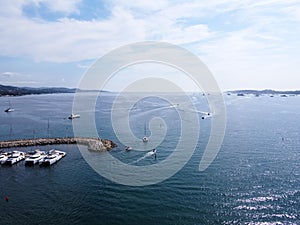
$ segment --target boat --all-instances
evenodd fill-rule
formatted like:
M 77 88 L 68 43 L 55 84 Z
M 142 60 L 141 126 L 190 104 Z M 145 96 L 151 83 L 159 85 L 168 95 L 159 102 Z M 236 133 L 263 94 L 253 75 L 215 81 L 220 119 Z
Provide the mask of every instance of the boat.
M 201 118 L 204 120 L 205 119 L 210 117 L 211 115 L 211 113 L 209 112 L 201 112 L 202 114 Z
M 9 107 L 3 111 L 6 112 L 13 112 L 14 111 L 14 107 L 13 109 L 10 102 L 9 103 Z
M 13 151 L 12 153 L 5 162 L 4 164 L 8 165 L 12 165 L 17 163 L 25 159 L 25 153 L 23 152 L 17 151 Z
M 152 155 L 156 154 L 156 149 L 152 149 L 154 150 L 150 151 L 151 156 Z
M 53 149 L 48 152 L 47 156 L 40 160 L 39 163 L 42 166 L 49 166 L 57 162 L 61 159 L 66 155 L 66 153 L 58 150 Z
M 14 110 L 15 109 L 8 107 L 10 108 L 8 108 L 3 111 L 8 112 L 13 112 Z
M 143 136 L 142 140 L 144 143 L 148 142 L 148 137 L 146 135 L 146 124 L 144 127 L 144 138 Z
M 1 153 L 0 156 L 0 164 L 4 164 L 7 160 L 10 154 L 11 153 Z
M 148 142 L 148 139 L 145 135 L 142 140 L 144 143 Z
M 70 119 L 80 118 L 80 115 L 78 114 L 72 114 L 67 118 Z
M 128 146 L 124 149 L 127 151 L 133 150 L 132 149 L 132 147 Z
M 43 151 L 35 150 L 34 152 L 30 152 L 28 156 L 25 160 L 25 166 L 32 166 L 38 163 L 39 163 L 39 161 L 43 159 L 47 156 L 45 152 Z

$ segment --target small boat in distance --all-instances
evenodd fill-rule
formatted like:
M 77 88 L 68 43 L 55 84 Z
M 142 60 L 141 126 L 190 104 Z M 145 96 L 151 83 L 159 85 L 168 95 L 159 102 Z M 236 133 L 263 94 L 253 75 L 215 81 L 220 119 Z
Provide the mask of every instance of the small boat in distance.
M 148 139 L 145 135 L 142 140 L 144 143 L 148 142 Z
M 72 119 L 71 120 L 76 118 L 80 118 L 80 115 L 78 114 L 71 114 L 68 118 L 68 119 Z
M 64 152 L 53 149 L 49 151 L 46 157 L 45 157 L 39 161 L 40 166 L 49 166 L 57 162 L 61 159 L 67 154 Z
M 23 152 L 17 151 L 13 151 L 11 155 L 8 158 L 4 164 L 9 165 L 11 165 L 16 164 L 16 163 L 25 159 L 25 153 Z
M 200 112 L 202 113 L 202 117 L 200 118 L 204 119 L 208 118 L 212 115 L 211 114 L 210 112 Z
M 144 138 L 143 136 L 142 140 L 144 143 L 148 142 L 148 137 L 146 135 L 146 124 L 144 127 Z
M 6 112 L 13 112 L 14 111 L 14 107 L 13 109 L 9 100 L 9 107 L 3 111 Z
M 125 150 L 128 151 L 132 150 L 132 147 L 128 146 L 126 146 Z

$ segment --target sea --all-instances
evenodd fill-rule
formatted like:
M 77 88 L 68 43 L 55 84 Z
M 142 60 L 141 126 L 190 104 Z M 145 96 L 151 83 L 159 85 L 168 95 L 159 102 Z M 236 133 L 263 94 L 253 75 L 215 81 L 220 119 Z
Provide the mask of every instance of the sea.
M 123 127 L 121 141 L 114 127 L 112 113 L 124 109 L 114 105 L 117 93 L 102 93 L 94 105 L 94 111 L 85 110 L 73 112 L 81 115 L 79 119 L 70 120 L 66 118 L 72 113 L 74 94 L 60 94 L 32 95 L 0 98 L 0 141 L 48 137 L 69 137 L 74 135 L 74 125 L 85 120 L 86 115 L 93 116 L 98 137 L 113 140 L 118 146 L 109 152 L 90 152 L 75 145 L 38 146 L 13 149 L 1 149 L 5 151 L 18 150 L 26 152 L 38 149 L 48 151 L 53 148 L 64 151 L 68 154 L 59 162 L 49 167 L 25 167 L 24 161 L 12 166 L 0 166 L 0 224 L 6 225 L 25 224 L 96 224 L 145 225 L 159 224 L 163 225 L 188 224 L 251 224 L 255 225 L 288 224 L 300 224 L 300 96 L 290 96 L 286 97 L 263 95 L 256 97 L 252 95 L 240 96 L 223 94 L 226 107 L 226 127 L 224 139 L 216 158 L 206 170 L 199 172 L 199 163 L 209 140 L 214 115 L 203 119 L 200 111 L 209 111 L 209 105 L 205 95 L 198 93 L 187 93 L 188 97 L 197 110 L 185 112 L 195 115 L 199 120 L 193 124 L 199 127 L 195 146 L 185 146 L 194 148 L 192 155 L 177 172 L 156 183 L 141 185 L 126 185 L 101 174 L 91 166 L 82 153 L 92 154 L 95 161 L 103 162 L 103 158 L 110 156 L 134 168 L 156 165 L 168 159 L 181 140 L 183 123 L 178 107 L 171 104 L 167 99 L 172 98 L 172 104 L 182 97 L 166 93 L 165 98 L 152 96 L 140 99 L 136 102 L 123 101 L 124 106 L 131 105 L 128 122 L 130 129 Z M 151 118 L 159 118 L 166 132 L 162 141 L 156 148 L 156 160 L 145 143 L 144 151 L 125 151 L 124 135 L 133 135 L 139 140 L 157 131 L 150 128 Z M 95 136 L 87 126 L 80 130 L 82 136 Z M 112 174 L 119 173 L 113 163 L 109 166 Z M 4 113 L 9 104 L 14 108 L 14 112 Z M 194 129 L 184 129 L 188 136 L 193 136 Z M 136 179 L 134 171 L 126 175 L 129 179 Z M 143 177 L 151 176 L 152 172 L 145 169 Z M 93 93 L 86 93 L 88 99 Z

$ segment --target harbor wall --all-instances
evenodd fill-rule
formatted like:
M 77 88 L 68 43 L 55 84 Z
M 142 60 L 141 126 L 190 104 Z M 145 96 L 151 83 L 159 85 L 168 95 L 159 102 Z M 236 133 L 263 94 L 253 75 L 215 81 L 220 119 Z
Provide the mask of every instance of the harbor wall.
M 28 139 L 18 140 L 0 141 L 0 148 L 12 148 L 19 147 L 36 146 L 49 145 L 70 144 L 76 144 L 85 145 L 87 146 L 89 150 L 96 151 L 108 151 L 117 146 L 116 145 L 116 144 L 110 140 L 97 138 L 74 137 L 67 137 L 65 138 L 46 138 Z

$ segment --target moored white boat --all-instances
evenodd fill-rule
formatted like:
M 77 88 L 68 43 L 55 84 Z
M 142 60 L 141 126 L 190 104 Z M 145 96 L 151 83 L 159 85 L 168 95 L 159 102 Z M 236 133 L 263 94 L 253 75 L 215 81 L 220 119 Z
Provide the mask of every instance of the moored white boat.
M 66 155 L 66 153 L 58 150 L 53 149 L 48 152 L 47 156 L 40 160 L 39 163 L 42 166 L 49 166 L 57 162 Z
M 25 160 L 25 166 L 31 166 L 40 162 L 40 160 L 44 159 L 47 156 L 45 152 L 37 150 L 35 150 L 34 154 L 29 155 Z
M 7 160 L 9 156 L 9 153 L 1 153 L 0 156 L 0 164 L 4 164 Z
M 17 151 L 13 151 L 12 153 L 5 162 L 4 164 L 11 165 L 15 164 L 16 163 L 25 159 L 25 153 L 23 152 Z

